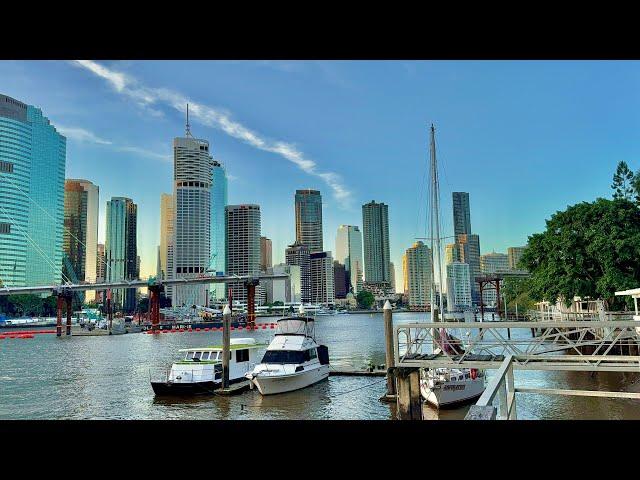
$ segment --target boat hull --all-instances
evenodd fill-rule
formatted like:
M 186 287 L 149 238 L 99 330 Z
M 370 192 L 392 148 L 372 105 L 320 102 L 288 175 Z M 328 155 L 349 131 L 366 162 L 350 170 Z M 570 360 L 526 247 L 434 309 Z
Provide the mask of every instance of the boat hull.
M 283 393 L 298 390 L 310 386 L 328 378 L 329 374 L 329 365 L 321 365 L 320 367 L 290 375 L 284 376 L 271 376 L 257 375 L 250 379 L 262 395 L 269 395 Z
M 438 408 L 443 408 L 452 407 L 470 402 L 481 396 L 485 389 L 484 381 L 481 377 L 475 380 L 448 382 L 435 389 L 430 388 L 427 381 L 421 379 L 420 388 L 422 396 L 428 403 Z
M 207 381 L 207 382 L 180 383 L 176 382 L 150 382 L 155 395 L 170 396 L 181 396 L 200 395 L 213 394 L 216 389 L 220 388 L 221 384 L 220 382 Z

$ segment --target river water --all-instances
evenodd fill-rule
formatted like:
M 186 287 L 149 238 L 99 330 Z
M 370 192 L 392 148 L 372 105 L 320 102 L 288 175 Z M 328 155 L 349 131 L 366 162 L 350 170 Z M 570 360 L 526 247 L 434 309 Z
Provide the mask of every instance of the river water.
M 155 398 L 149 383 L 149 368 L 170 366 L 179 356 L 177 351 L 182 348 L 221 344 L 221 332 L 172 333 L 156 335 L 134 334 L 114 336 L 57 338 L 51 334 L 37 335 L 32 339 L 0 339 L 0 419 L 363 419 L 395 419 L 395 406 L 378 402 L 385 391 L 385 377 L 331 377 L 326 381 L 303 390 L 280 395 L 263 397 L 255 390 L 229 397 L 207 396 L 188 398 Z M 385 363 L 383 315 L 375 313 L 317 317 L 316 336 L 319 343 L 328 345 L 332 368 L 363 368 L 371 362 L 378 365 Z M 518 419 L 640 419 L 640 404 L 635 400 L 570 397 L 531 394 L 517 394 Z M 600 373 L 595 376 L 581 372 L 517 372 L 515 376 L 516 386 L 640 392 L 640 377 L 636 374 Z M 469 407 L 437 411 L 425 405 L 424 416 L 429 419 L 463 419 Z M 259 342 L 269 343 L 274 330 L 232 332 L 232 337 L 254 337 Z M 429 314 L 395 313 L 394 323 L 427 321 Z M 258 322 L 276 320 L 258 318 Z

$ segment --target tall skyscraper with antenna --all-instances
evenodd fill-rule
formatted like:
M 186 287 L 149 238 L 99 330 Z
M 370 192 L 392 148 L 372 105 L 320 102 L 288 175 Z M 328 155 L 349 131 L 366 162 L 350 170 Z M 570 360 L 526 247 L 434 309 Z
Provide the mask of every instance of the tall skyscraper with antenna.
M 212 160 L 209 150 L 209 141 L 197 139 L 191 133 L 187 106 L 187 115 L 185 136 L 174 138 L 174 197 L 175 201 L 174 242 L 174 252 L 172 278 L 193 278 L 201 275 L 205 275 L 210 266 L 211 210 Z M 172 302 L 175 306 L 208 305 L 208 285 L 185 285 L 174 288 Z

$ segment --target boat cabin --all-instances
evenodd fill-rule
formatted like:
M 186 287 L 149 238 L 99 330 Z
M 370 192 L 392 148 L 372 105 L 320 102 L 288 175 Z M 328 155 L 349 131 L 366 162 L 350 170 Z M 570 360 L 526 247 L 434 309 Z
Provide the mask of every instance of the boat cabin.
M 223 346 L 213 346 L 184 349 L 178 351 L 184 354 L 183 359 L 173 364 L 168 381 L 179 382 L 222 381 L 222 366 Z M 265 346 L 257 343 L 254 338 L 238 338 L 230 340 L 229 376 L 230 380 L 241 378 L 250 368 L 250 364 L 255 362 L 255 351 Z
M 284 318 L 277 321 L 277 327 L 274 335 L 298 335 L 306 337 L 314 338 L 314 333 L 315 319 L 308 317 L 292 317 L 288 318 Z

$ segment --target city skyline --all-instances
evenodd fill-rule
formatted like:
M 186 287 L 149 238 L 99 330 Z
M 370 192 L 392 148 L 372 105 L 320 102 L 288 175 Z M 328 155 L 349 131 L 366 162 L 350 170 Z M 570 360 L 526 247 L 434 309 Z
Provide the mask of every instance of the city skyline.
M 470 192 L 474 208 L 473 231 L 481 237 L 481 253 L 506 252 L 507 247 L 526 244 L 527 236 L 544 228 L 544 221 L 562 205 L 607 194 L 610 172 L 619 159 L 627 159 L 636 170 L 633 140 L 640 97 L 633 87 L 639 69 L 634 63 L 554 62 L 271 62 L 271 66 L 254 62 L 180 62 L 180 70 L 198 72 L 214 84 L 208 87 L 179 73 L 175 62 L 99 62 L 76 64 L 69 62 L 2 62 L 3 94 L 40 108 L 67 139 L 66 178 L 85 178 L 100 187 L 102 200 L 116 196 L 130 196 L 139 206 L 139 253 L 142 258 L 142 276 L 155 275 L 160 226 L 160 193 L 171 191 L 171 140 L 184 130 L 184 104 L 171 103 L 157 91 L 162 87 L 181 94 L 174 100 L 194 99 L 193 134 L 210 142 L 216 158 L 227 167 L 229 174 L 229 203 L 258 203 L 263 213 L 263 235 L 273 239 L 274 264 L 284 262 L 284 250 L 295 238 L 291 195 L 296 189 L 315 188 L 323 195 L 323 237 L 330 240 L 341 223 L 362 227 L 358 207 L 372 198 L 389 205 L 391 257 L 400 279 L 401 254 L 424 232 L 425 193 L 421 183 L 427 155 L 427 122 L 434 121 L 438 134 L 438 147 L 444 174 L 442 178 L 443 232 L 452 233 L 448 201 L 452 190 Z M 247 86 L 251 75 L 278 80 L 260 88 L 263 107 L 254 112 L 247 109 L 254 97 L 241 101 L 238 90 Z M 600 94 L 592 79 L 604 80 L 605 75 L 615 76 L 616 96 Z M 380 99 L 397 83 L 406 86 L 396 109 Z M 248 142 L 242 126 L 268 140 L 264 149 Z M 318 64 L 339 73 L 346 82 L 341 85 L 320 74 Z M 450 79 L 461 92 L 448 113 L 444 107 L 453 93 L 444 80 Z M 105 200 L 100 201 L 99 243 L 105 240 Z M 307 100 L 307 94 L 329 99 L 335 93 L 342 103 Z M 212 113 L 228 111 L 228 129 Z M 310 120 L 323 135 L 316 135 L 301 126 Z M 384 111 L 376 112 L 363 105 L 367 98 Z M 267 97 L 277 94 L 281 114 L 275 118 L 276 104 Z M 383 140 L 383 130 L 393 134 L 393 142 Z M 361 100 L 354 94 L 357 87 L 365 87 Z M 587 172 L 578 166 L 586 160 L 592 166 Z M 131 95 L 147 92 L 152 101 Z M 582 99 L 590 99 L 589 108 L 578 105 Z M 509 203 L 498 200 L 502 194 L 509 196 Z M 337 125 L 329 129 L 328 122 L 338 120 Z M 557 85 L 549 83 L 560 73 Z M 292 64 L 291 72 L 279 67 Z M 376 72 L 387 75 L 374 79 Z M 391 171 L 386 163 L 393 158 Z M 409 101 L 420 99 L 415 107 Z M 331 252 L 335 245 L 324 245 Z

